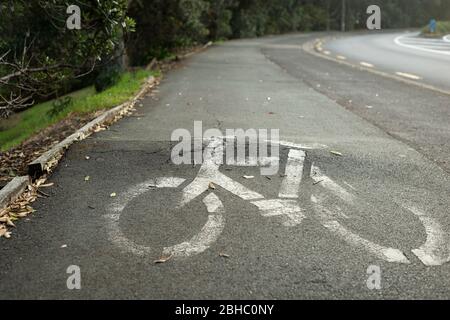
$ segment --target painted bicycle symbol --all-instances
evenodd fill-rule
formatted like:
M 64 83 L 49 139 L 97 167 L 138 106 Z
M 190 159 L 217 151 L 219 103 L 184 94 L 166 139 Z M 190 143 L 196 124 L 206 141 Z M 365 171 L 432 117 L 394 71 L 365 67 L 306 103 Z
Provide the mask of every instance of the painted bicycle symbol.
M 211 184 L 218 186 L 230 192 L 242 200 L 247 201 L 257 208 L 261 216 L 267 218 L 275 218 L 288 228 L 297 227 L 307 216 L 307 212 L 327 230 L 343 241 L 357 249 L 365 251 L 378 258 L 388 262 L 406 264 L 411 263 L 401 250 L 376 243 L 365 238 L 346 228 L 337 218 L 336 211 L 342 211 L 341 206 L 353 207 L 358 197 L 328 177 L 316 164 L 312 163 L 306 172 L 305 160 L 306 156 L 305 146 L 279 141 L 280 145 L 288 148 L 287 162 L 277 199 L 266 199 L 263 195 L 248 188 L 219 171 L 223 159 L 225 138 L 215 138 L 208 143 L 204 152 L 204 160 L 196 177 L 181 190 L 181 200 L 176 206 L 181 209 L 195 199 L 204 195 L 202 201 L 208 213 L 207 221 L 194 236 L 184 242 L 163 248 L 162 255 L 177 258 L 192 257 L 205 251 L 218 240 L 225 226 L 225 206 L 217 195 L 215 190 L 211 190 Z M 187 181 L 183 178 L 171 177 L 161 177 L 137 184 L 118 196 L 108 209 L 106 218 L 110 240 L 124 250 L 143 256 L 152 254 L 152 247 L 135 243 L 124 235 L 119 224 L 121 214 L 131 201 L 142 194 L 164 188 L 179 188 Z M 421 247 L 411 251 L 423 263 L 428 266 L 438 266 L 450 261 L 446 238 L 439 223 L 416 208 L 404 207 L 404 209 L 417 216 L 427 232 L 427 239 Z M 305 210 L 305 206 L 301 206 L 300 195 L 302 183 L 305 177 L 311 179 L 320 191 L 310 191 L 308 197 L 310 210 Z M 332 196 L 336 201 L 326 201 Z

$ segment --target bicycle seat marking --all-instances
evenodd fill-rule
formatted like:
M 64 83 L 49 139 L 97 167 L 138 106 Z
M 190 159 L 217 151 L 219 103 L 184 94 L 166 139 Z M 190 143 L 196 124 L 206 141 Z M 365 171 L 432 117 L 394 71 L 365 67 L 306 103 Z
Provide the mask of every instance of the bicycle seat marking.
M 205 251 L 218 240 L 225 226 L 225 207 L 214 190 L 210 190 L 211 183 L 226 190 L 242 200 L 247 201 L 258 209 L 261 216 L 267 218 L 275 218 L 288 228 L 299 226 L 307 216 L 306 210 L 300 206 L 299 199 L 300 190 L 305 168 L 306 149 L 323 148 L 320 144 L 300 145 L 288 142 L 279 142 L 280 145 L 289 148 L 285 171 L 277 199 L 266 199 L 263 195 L 248 188 L 219 171 L 223 158 L 224 148 L 224 138 L 217 138 L 210 141 L 205 148 L 203 162 L 196 177 L 181 190 L 181 199 L 176 208 L 181 209 L 196 198 L 206 194 L 202 201 L 208 213 L 207 221 L 197 234 L 184 242 L 163 248 L 162 255 L 177 258 L 185 258 L 197 255 Z M 401 250 L 381 245 L 360 236 L 343 226 L 336 218 L 337 212 L 345 215 L 339 207 L 331 207 L 326 204 L 327 197 L 331 196 L 351 207 L 358 200 L 355 195 L 324 174 L 316 164 L 312 163 L 309 176 L 318 186 L 320 192 L 313 191 L 309 197 L 312 217 L 331 233 L 354 248 L 364 251 L 384 261 L 409 265 L 409 260 Z M 118 196 L 107 209 L 108 213 L 104 216 L 108 230 L 108 236 L 111 241 L 123 250 L 141 256 L 155 255 L 151 246 L 140 245 L 130 240 L 122 233 L 119 222 L 121 213 L 131 201 L 142 194 L 164 188 L 179 188 L 187 180 L 174 177 L 162 177 L 137 184 Z M 418 217 L 425 229 L 427 236 L 425 243 L 419 248 L 410 251 L 426 266 L 438 266 L 450 261 L 449 248 L 445 233 L 439 223 L 417 208 L 402 206 L 406 210 Z M 250 164 L 265 165 L 260 161 L 251 158 L 248 162 L 235 164 L 239 166 L 246 166 Z M 267 162 L 274 161 L 270 158 Z

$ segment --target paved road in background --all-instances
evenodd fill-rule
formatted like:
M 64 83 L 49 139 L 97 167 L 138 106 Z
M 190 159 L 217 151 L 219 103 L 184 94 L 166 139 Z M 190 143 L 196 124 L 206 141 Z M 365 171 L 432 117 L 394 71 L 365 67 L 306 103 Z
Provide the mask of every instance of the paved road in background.
M 421 38 L 418 33 L 406 32 L 401 33 L 395 33 L 367 34 L 356 36 L 340 38 L 329 42 L 323 47 L 334 55 L 339 55 L 344 57 L 356 64 L 362 63 L 372 65 L 375 69 L 387 72 L 391 74 L 395 74 L 424 83 L 433 85 L 438 88 L 450 91 L 450 41 L 447 39 L 437 39 Z
M 449 173 L 449 97 L 344 66 L 311 55 L 301 49 L 302 44 L 323 34 L 301 34 L 227 42 L 192 57 L 167 74 L 154 96 L 146 98 L 136 114 L 71 147 L 50 179 L 56 186 L 45 190 L 51 197 L 38 200 L 31 220 L 19 222 L 12 239 L 0 241 L 0 299 L 21 298 L 92 299 L 106 298 L 189 299 L 248 299 L 355 298 L 359 299 L 402 298 L 448 298 L 450 294 L 449 235 L 450 184 Z M 252 201 L 250 193 L 241 193 L 234 184 L 218 183 L 182 208 L 177 207 L 182 198 L 182 191 L 199 173 L 200 165 L 174 165 L 169 158 L 174 143 L 169 141 L 173 130 L 181 127 L 193 131 L 194 121 L 203 121 L 203 128 L 269 128 L 280 129 L 281 139 L 293 144 L 282 146 L 280 174 L 266 179 L 257 167 L 222 166 L 219 170 L 233 181 L 268 200 L 279 199 L 285 168 L 301 160 L 303 165 L 303 179 L 298 189 L 298 200 L 275 202 Z M 71 264 L 81 267 L 82 290 L 68 290 L 66 270 Z M 381 271 L 381 290 L 369 290 L 367 268 L 378 265 Z M 165 251 L 181 242 L 187 256 L 177 255 L 165 263 L 155 264 Z M 208 230 L 215 226 L 210 233 L 194 238 L 204 227 Z M 285 209 L 270 211 L 278 204 Z M 304 148 L 323 145 L 327 148 Z

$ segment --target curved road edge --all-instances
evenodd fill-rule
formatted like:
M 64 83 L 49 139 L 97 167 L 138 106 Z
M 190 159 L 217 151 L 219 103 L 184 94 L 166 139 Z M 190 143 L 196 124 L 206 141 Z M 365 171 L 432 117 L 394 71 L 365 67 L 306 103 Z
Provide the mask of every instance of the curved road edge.
M 302 45 L 302 49 L 306 52 L 320 58 L 335 62 L 339 64 L 347 66 L 362 71 L 366 71 L 376 75 L 395 80 L 406 84 L 413 85 L 420 88 L 429 90 L 450 96 L 450 91 L 439 88 L 432 85 L 418 82 L 393 74 L 378 70 L 375 69 L 371 66 L 358 65 L 338 58 L 331 55 L 329 51 L 323 50 L 322 45 L 328 41 L 335 37 L 328 36 L 309 41 Z M 447 37 L 450 38 L 450 35 Z

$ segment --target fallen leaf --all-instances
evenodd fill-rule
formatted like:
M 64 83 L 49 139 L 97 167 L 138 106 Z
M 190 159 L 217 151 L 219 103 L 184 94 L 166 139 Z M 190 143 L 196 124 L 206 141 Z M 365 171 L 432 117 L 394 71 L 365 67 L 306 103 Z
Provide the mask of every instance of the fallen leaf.
M 44 184 L 38 186 L 40 187 L 44 187 L 42 188 L 50 187 L 54 185 L 54 183 L 47 183 L 49 184 Z
M 173 253 L 172 255 L 164 257 L 159 258 L 159 259 L 154 261 L 155 264 L 160 264 L 165 263 L 170 260 L 173 256 Z
M 211 181 L 208 186 L 210 190 L 211 189 L 214 190 L 217 188 L 215 186 Z
M 7 218 L 6 224 L 9 226 L 13 227 L 17 227 L 15 225 L 11 220 L 12 219 Z
M 338 156 L 343 156 L 343 154 L 337 151 L 330 151 L 331 154 Z

